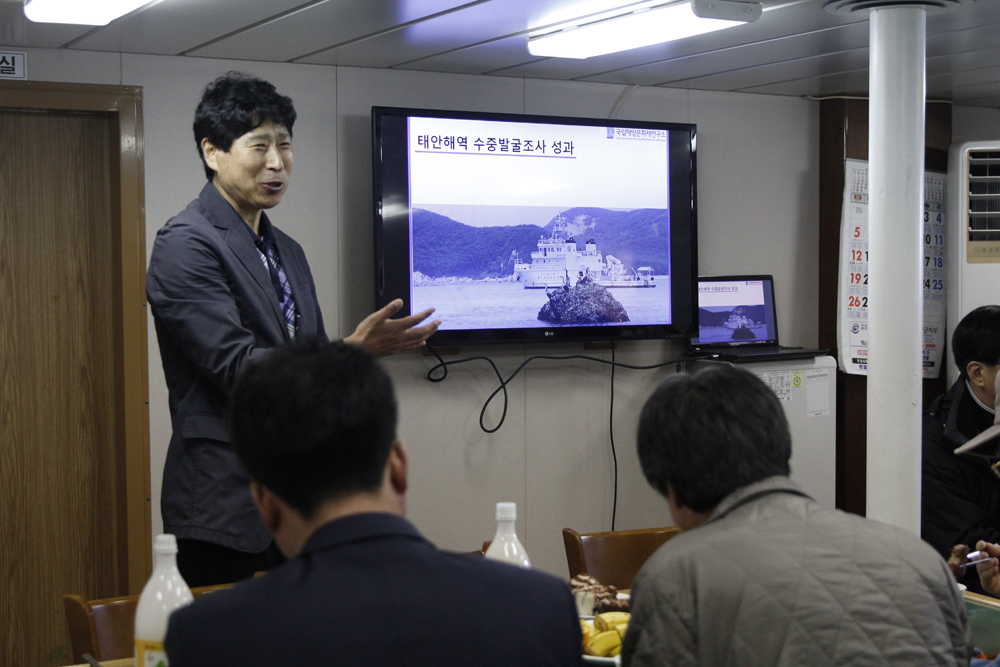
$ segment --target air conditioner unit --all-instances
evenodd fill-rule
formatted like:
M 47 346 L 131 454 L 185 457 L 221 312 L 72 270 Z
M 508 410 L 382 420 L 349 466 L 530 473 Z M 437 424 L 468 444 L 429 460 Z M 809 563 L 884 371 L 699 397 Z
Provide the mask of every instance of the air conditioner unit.
M 947 324 L 949 345 L 955 327 L 964 315 L 981 305 L 1000 304 L 1000 141 L 980 141 L 955 144 L 950 149 L 948 175 L 948 229 L 946 245 L 947 269 Z M 948 381 L 952 383 L 959 377 L 957 368 L 951 360 L 948 364 Z

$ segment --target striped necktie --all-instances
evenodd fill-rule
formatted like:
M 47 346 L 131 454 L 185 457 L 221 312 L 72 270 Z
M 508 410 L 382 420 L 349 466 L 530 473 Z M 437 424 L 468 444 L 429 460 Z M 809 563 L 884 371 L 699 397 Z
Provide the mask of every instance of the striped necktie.
M 271 239 L 260 243 L 258 250 L 270 277 L 284 315 L 287 331 L 290 339 L 294 339 L 296 332 L 296 309 L 290 286 L 284 268 L 278 261 L 275 243 Z

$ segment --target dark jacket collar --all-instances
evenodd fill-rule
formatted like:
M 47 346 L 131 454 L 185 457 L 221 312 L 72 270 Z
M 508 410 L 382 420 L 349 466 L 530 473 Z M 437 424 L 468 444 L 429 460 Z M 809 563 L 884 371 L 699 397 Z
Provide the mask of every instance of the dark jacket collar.
M 221 229 L 231 229 L 250 228 L 239 215 L 236 210 L 224 197 L 211 180 L 205 184 L 199 195 L 199 200 L 206 211 L 213 225 Z
M 203 188 L 199 195 L 199 200 L 213 226 L 223 231 L 222 236 L 230 248 L 267 296 L 270 303 L 276 324 L 287 338 L 284 316 L 268 272 L 260 258 L 260 253 L 255 242 L 256 236 L 253 231 L 210 180 Z M 272 227 L 266 215 L 262 212 L 259 228 L 264 235 L 274 236 Z M 287 274 L 291 268 L 286 264 L 285 269 Z
M 944 396 L 936 400 L 937 406 L 932 405 L 931 409 L 947 409 L 947 416 L 945 420 L 943 434 L 946 439 L 954 443 L 956 447 L 964 444 L 973 437 L 993 423 L 993 416 L 981 408 L 968 389 L 967 383 L 964 377 L 960 377 Z
M 259 226 L 259 234 L 255 234 L 252 229 L 242 218 L 236 210 L 217 188 L 211 180 L 203 188 L 199 195 L 199 199 L 207 212 L 214 226 L 224 229 L 243 229 L 249 232 L 249 238 L 255 242 L 259 238 L 265 240 L 273 237 L 272 226 L 266 214 L 262 211 Z
M 415 527 L 404 518 L 393 514 L 380 512 L 353 514 L 324 524 L 311 535 L 303 549 L 302 554 L 337 546 L 343 544 L 390 536 L 399 536 L 424 541 L 425 540 Z

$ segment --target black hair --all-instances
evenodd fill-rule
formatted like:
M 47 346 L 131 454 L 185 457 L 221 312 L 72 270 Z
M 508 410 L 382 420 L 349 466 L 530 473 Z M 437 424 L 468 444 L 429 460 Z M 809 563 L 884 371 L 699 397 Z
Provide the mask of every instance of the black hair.
M 969 362 L 976 361 L 992 366 L 1000 363 L 1000 305 L 985 305 L 977 308 L 967 314 L 957 325 L 952 336 L 952 350 L 955 362 L 962 377 L 966 377 L 966 369 Z
M 324 501 L 376 490 L 380 487 L 391 448 L 396 438 L 397 405 L 391 380 L 373 355 L 359 347 L 341 342 L 330 343 L 314 339 L 301 341 L 271 350 L 264 359 L 249 366 L 239 377 L 231 398 L 234 450 L 253 479 L 263 484 L 307 519 L 311 519 Z
M 286 129 L 291 136 L 297 115 L 290 97 L 279 95 L 271 83 L 239 72 L 231 71 L 227 75 L 216 79 L 207 85 L 195 113 L 194 132 L 197 149 L 208 180 L 212 180 L 215 173 L 205 161 L 201 145 L 203 139 L 207 138 L 211 144 L 225 152 L 229 152 L 234 140 L 269 121 Z
M 692 375 L 678 373 L 664 381 L 647 400 L 641 412 L 637 436 L 638 454 L 645 478 L 666 498 L 670 484 L 680 504 L 698 512 L 709 511 L 736 489 L 775 475 L 788 475 L 791 452 L 791 440 L 785 415 L 775 394 L 754 374 L 736 367 L 720 366 L 702 370 Z

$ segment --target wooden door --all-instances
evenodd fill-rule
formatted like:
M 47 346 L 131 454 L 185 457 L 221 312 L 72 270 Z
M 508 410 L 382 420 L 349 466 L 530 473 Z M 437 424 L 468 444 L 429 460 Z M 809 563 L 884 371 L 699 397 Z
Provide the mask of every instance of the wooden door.
M 66 665 L 71 657 L 61 596 L 72 592 L 90 599 L 127 594 L 147 576 L 149 531 L 148 502 L 134 493 L 131 504 L 145 508 L 144 531 L 129 526 L 129 476 L 143 475 L 148 489 L 148 462 L 143 471 L 129 455 L 129 421 L 134 422 L 134 369 L 126 360 L 127 320 L 143 310 L 126 304 L 142 286 L 135 269 L 135 231 L 122 235 L 121 118 L 116 111 L 86 109 L 79 111 L 8 107 L 10 92 L 0 88 L 0 575 L 0 665 Z M 137 543 L 138 562 L 130 563 L 130 541 Z M 145 357 L 142 353 L 141 390 L 145 396 Z M 147 450 L 148 434 L 132 445 Z

